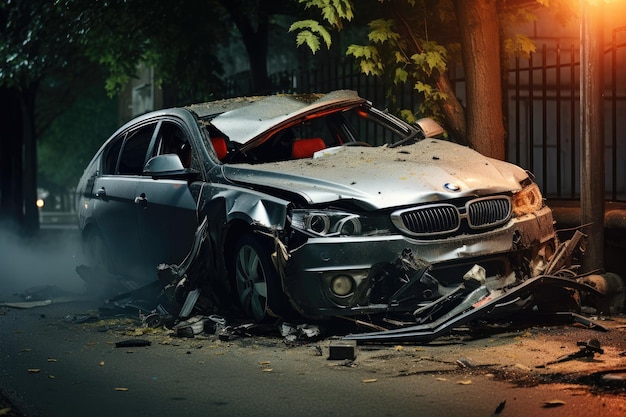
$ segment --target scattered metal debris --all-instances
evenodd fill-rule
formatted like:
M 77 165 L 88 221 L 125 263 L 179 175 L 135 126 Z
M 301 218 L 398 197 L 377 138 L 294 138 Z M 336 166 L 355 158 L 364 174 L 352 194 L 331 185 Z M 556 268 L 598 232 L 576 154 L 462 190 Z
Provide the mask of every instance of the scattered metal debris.
M 581 348 L 576 352 L 561 356 L 555 360 L 547 362 L 548 363 L 542 365 L 538 365 L 537 368 L 544 368 L 549 365 L 560 363 L 573 360 L 582 359 L 593 359 L 596 353 L 603 354 L 604 350 L 600 346 L 600 342 L 596 339 L 590 339 L 589 341 L 583 342 L 577 342 L 577 346 Z
M 320 327 L 317 325 L 307 323 L 295 325 L 287 322 L 284 322 L 279 325 L 281 334 L 287 341 L 306 340 L 310 340 L 317 339 L 322 333 Z

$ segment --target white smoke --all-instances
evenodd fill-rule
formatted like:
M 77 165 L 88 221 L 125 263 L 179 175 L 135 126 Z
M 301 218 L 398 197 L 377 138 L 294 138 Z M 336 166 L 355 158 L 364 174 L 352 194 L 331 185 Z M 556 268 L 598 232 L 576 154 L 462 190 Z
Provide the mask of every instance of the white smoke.
M 78 228 L 69 226 L 54 228 L 43 228 L 32 237 L 24 237 L 0 228 L 0 300 L 8 300 L 13 299 L 36 287 L 56 287 L 63 292 L 70 294 L 81 294 L 85 291 L 84 282 L 76 272 L 75 268 L 82 263 L 81 258 L 82 254 Z

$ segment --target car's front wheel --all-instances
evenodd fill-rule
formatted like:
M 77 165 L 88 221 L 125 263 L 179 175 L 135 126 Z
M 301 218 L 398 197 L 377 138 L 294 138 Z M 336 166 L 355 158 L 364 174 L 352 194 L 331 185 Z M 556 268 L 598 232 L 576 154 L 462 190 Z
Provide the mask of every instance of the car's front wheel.
M 109 260 L 108 251 L 104 243 L 104 241 L 99 231 L 94 228 L 92 228 L 86 232 L 83 238 L 83 254 L 88 265 L 101 271 L 110 272 L 110 268 L 111 266 Z
M 237 241 L 233 254 L 233 278 L 235 282 L 239 304 L 246 316 L 258 322 L 266 321 L 270 316 L 270 310 L 274 315 L 281 316 L 289 310 L 288 301 L 282 290 L 278 274 L 271 260 L 271 253 L 269 245 L 252 235 L 245 235 Z

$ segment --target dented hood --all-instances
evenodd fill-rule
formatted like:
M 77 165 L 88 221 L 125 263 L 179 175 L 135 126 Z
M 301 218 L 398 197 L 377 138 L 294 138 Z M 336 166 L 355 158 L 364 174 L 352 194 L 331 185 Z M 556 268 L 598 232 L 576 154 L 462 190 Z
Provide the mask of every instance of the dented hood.
M 240 164 L 224 166 L 224 177 L 234 182 L 248 184 L 252 187 L 272 188 L 299 194 L 311 204 L 327 203 L 338 200 L 355 200 L 363 207 L 377 209 L 445 200 L 462 197 L 487 195 L 517 191 L 521 188 L 520 182 L 529 176 L 526 171 L 512 164 L 483 156 L 467 147 L 440 140 L 426 139 L 414 144 L 395 148 L 383 147 L 365 147 L 343 146 L 318 152 L 313 159 L 303 159 L 254 165 Z

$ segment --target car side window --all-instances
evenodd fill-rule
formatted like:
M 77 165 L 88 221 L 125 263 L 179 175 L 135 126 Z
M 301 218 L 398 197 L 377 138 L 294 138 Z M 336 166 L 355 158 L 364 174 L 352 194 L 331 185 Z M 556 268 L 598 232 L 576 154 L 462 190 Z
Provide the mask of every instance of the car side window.
M 141 175 L 146 159 L 147 152 L 153 135 L 155 126 L 153 124 L 143 127 L 129 133 L 126 137 L 120 157 L 117 172 L 121 175 Z
M 102 175 L 112 175 L 116 173 L 117 164 L 119 157 L 119 153 L 124 140 L 127 135 L 123 134 L 113 140 L 110 146 L 105 150 L 103 158 L 102 169 L 101 168 Z
M 158 135 L 152 155 L 155 156 L 165 154 L 174 154 L 178 155 L 184 167 L 188 168 L 192 166 L 192 151 L 190 143 L 182 128 L 176 124 L 171 122 L 163 122 L 159 130 Z

